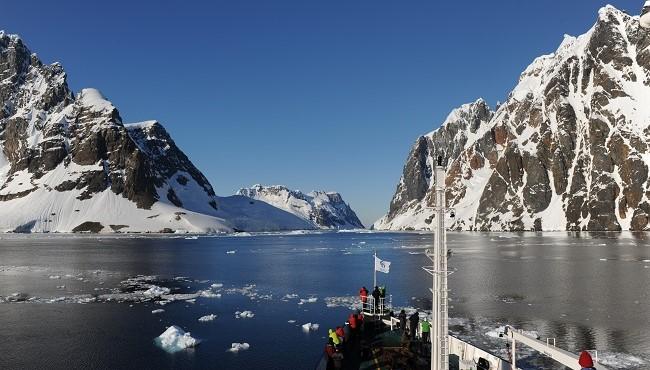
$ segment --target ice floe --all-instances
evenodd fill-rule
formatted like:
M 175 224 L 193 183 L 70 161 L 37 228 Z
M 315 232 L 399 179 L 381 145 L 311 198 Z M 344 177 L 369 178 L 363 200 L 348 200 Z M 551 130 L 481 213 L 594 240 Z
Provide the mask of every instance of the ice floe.
M 213 321 L 218 317 L 214 314 L 208 314 L 210 315 L 206 315 L 199 318 L 198 321 L 203 322 L 209 322 Z
M 157 314 L 165 312 L 165 310 L 163 309 L 155 309 L 150 312 L 153 314 Z
M 162 287 L 156 286 L 155 285 L 150 287 L 150 288 L 143 292 L 143 296 L 144 295 L 148 297 L 159 297 L 163 295 L 166 295 L 170 293 L 170 289 Z
M 324 298 L 327 308 L 344 307 L 353 310 L 361 309 L 361 304 L 357 296 L 342 296 L 338 297 L 328 297 Z
M 235 312 L 235 318 L 239 319 L 242 318 L 252 318 L 256 315 L 251 311 L 247 311 L 243 311 L 242 312 L 238 311 Z
M 176 325 L 172 325 L 159 336 L 155 339 L 155 343 L 159 345 L 164 350 L 170 353 L 174 353 L 185 349 L 197 346 L 201 341 L 192 337 L 190 333 L 185 331 Z
M 227 352 L 237 353 L 241 351 L 248 350 L 250 347 L 251 346 L 247 343 L 232 343 L 231 346 L 232 347 L 228 349 Z
M 308 303 L 315 303 L 319 300 L 318 299 L 317 297 L 309 297 L 311 298 L 303 299 L 299 299 L 301 300 L 297 303 L 300 305 L 302 305 Z
M 649 362 L 641 358 L 637 357 L 633 355 L 622 353 L 616 353 L 598 352 L 598 363 L 612 368 L 621 369 L 644 368 L 648 368 Z
M 308 332 L 313 331 L 317 331 L 319 328 L 319 324 L 315 323 L 306 323 L 301 326 L 303 331 Z
M 211 290 L 203 290 L 199 292 L 199 294 L 200 296 L 206 298 L 221 298 L 221 294 L 217 293 L 215 293 Z

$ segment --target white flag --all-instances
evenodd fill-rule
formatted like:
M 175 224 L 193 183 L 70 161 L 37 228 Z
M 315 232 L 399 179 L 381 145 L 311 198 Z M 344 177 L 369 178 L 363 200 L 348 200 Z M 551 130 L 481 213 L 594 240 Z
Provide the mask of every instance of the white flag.
M 387 261 L 382 260 L 375 256 L 375 270 L 381 272 L 385 273 L 389 273 L 390 265 L 391 263 Z

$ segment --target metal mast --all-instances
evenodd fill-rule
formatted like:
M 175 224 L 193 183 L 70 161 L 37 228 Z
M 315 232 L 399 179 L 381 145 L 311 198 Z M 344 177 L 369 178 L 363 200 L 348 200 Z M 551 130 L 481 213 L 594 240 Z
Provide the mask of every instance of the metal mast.
M 427 256 L 433 261 L 433 267 L 424 269 L 432 274 L 433 285 L 431 290 L 433 295 L 432 300 L 432 310 L 433 320 L 431 334 L 431 370 L 449 370 L 448 323 L 448 290 L 447 281 L 448 275 L 445 218 L 446 209 L 445 189 L 445 180 L 446 174 L 445 169 L 442 165 L 442 157 L 438 157 L 434 172 L 434 187 L 435 201 L 433 226 L 434 236 L 434 250 L 427 250 Z

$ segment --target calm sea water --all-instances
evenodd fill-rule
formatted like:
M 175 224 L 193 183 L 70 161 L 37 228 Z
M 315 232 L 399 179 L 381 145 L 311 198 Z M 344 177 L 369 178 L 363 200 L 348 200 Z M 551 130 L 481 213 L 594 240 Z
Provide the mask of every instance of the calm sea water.
M 381 258 L 392 262 L 390 274 L 378 274 L 379 282 L 386 285 L 395 305 L 428 308 L 430 277 L 420 268 L 428 262 L 422 251 L 433 243 L 431 235 L 414 233 L 325 233 L 300 235 L 282 234 L 231 237 L 221 236 L 189 240 L 182 237 L 118 237 L 1 235 L 0 240 L 0 297 L 0 359 L 0 369 L 146 369 L 187 368 L 253 369 L 312 369 L 321 356 L 327 328 L 342 324 L 350 309 L 335 303 L 355 295 L 361 285 L 372 286 L 372 254 L 375 249 Z M 650 234 L 621 233 L 583 234 L 555 233 L 450 233 L 448 240 L 453 253 L 449 266 L 457 271 L 450 276 L 452 332 L 480 346 L 505 354 L 506 342 L 491 336 L 499 326 L 509 324 L 557 339 L 558 345 L 575 352 L 584 349 L 597 349 L 607 364 L 620 369 L 650 369 Z M 155 275 L 154 285 L 170 288 L 174 293 L 194 293 L 219 282 L 221 298 L 197 298 L 194 303 L 181 300 L 162 306 L 152 303 L 94 301 L 86 296 L 120 292 L 125 298 L 132 289 L 122 282 L 139 275 Z M 178 325 L 202 341 L 197 348 L 170 354 L 157 347 L 153 340 L 171 325 Z M 549 366 L 532 354 L 524 353 L 520 366 Z M 225 351 L 235 342 L 249 342 L 250 349 L 236 354 Z M 309 322 L 321 324 L 318 331 L 304 333 L 299 325 Z M 252 310 L 254 318 L 235 319 L 235 311 Z M 213 322 L 198 322 L 199 316 L 217 314 Z M 21 302 L 6 302 L 12 293 L 22 293 Z M 300 303 L 300 299 L 317 298 L 315 302 Z M 154 309 L 166 310 L 152 315 Z

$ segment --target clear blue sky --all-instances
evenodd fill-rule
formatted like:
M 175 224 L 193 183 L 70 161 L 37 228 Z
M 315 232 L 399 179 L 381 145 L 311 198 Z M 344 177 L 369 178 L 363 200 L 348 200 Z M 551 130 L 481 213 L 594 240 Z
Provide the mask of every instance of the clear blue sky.
M 209 179 L 219 195 L 230 195 L 240 187 L 255 184 L 282 184 L 305 191 L 317 189 L 340 191 L 367 225 L 386 212 L 409 150 L 417 137 L 437 127 L 451 109 L 482 96 L 492 105 L 506 97 L 522 70 L 537 56 L 554 51 L 565 34 L 583 34 L 595 22 L 598 8 L 609 2 L 596 0 L 492 1 L 430 1 L 339 0 L 119 1 L 5 1 L 0 7 L 0 29 L 19 34 L 45 63 L 60 61 L 68 73 L 70 85 L 75 92 L 84 87 L 96 87 L 117 105 L 125 122 L 156 119 L 163 123 L 178 144 Z M 613 5 L 637 14 L 643 0 L 610 0 Z

